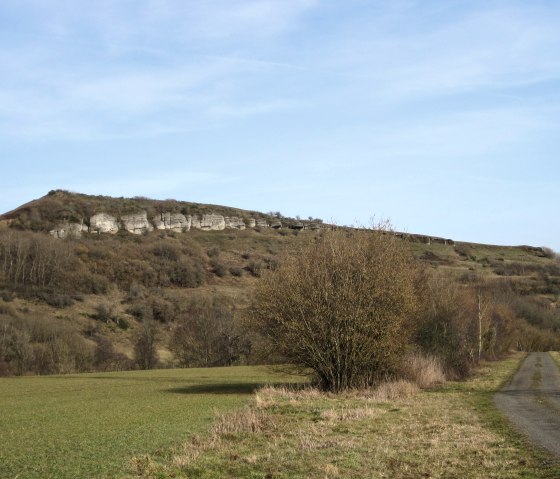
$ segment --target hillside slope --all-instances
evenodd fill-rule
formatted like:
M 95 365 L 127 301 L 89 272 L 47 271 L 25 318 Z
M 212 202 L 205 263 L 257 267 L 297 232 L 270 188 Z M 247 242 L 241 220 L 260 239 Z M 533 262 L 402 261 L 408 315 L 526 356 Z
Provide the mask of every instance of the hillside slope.
M 159 365 L 209 366 L 256 362 L 260 361 L 258 344 L 244 325 L 243 312 L 250 298 L 252 287 L 266 269 L 275 269 L 285 255 L 312 241 L 328 226 L 316 219 L 302 220 L 226 207 L 183 202 L 101 197 L 55 191 L 0 217 L 0 322 L 5 333 L 0 343 L 10 344 L 10 354 L 0 352 L 0 374 L 69 372 L 77 370 L 129 368 L 134 366 L 131 360 L 143 352 L 137 350 L 139 337 L 152 338 L 157 350 Z M 424 264 L 427 274 L 445 277 L 451 282 L 467 285 L 475 278 L 484 277 L 519 321 L 519 347 L 548 347 L 556 343 L 560 329 L 560 265 L 549 251 L 538 247 L 506 247 L 465 243 L 422 235 L 400 235 L 410 246 L 411 252 Z M 101 228 L 103 222 L 113 224 L 113 228 Z

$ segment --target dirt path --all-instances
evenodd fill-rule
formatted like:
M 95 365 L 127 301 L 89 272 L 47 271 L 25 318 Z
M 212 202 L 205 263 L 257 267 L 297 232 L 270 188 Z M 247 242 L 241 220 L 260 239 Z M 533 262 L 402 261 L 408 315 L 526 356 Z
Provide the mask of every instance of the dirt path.
M 548 450 L 560 458 L 560 371 L 548 353 L 530 353 L 519 370 L 505 387 L 494 398 L 495 405 L 508 416 L 511 421 L 535 444 Z

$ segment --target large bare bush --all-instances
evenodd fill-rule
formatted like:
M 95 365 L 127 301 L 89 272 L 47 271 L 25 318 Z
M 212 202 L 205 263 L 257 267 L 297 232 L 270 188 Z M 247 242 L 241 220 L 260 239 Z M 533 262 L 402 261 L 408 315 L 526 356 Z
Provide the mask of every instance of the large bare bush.
M 250 351 L 250 345 L 248 339 L 244 338 L 235 321 L 234 306 L 230 301 L 223 297 L 215 296 L 216 297 L 193 300 L 185 306 L 179 319 L 173 327 L 169 346 L 181 366 L 191 367 L 228 366 L 242 362 Z
M 271 353 L 280 354 L 288 362 L 312 370 L 321 389 L 334 391 L 371 386 L 394 371 L 412 328 L 408 323 L 415 304 L 415 280 L 416 268 L 405 243 L 384 229 L 347 232 L 342 230 L 326 231 L 315 243 L 303 247 L 299 253 L 287 257 L 277 269 L 266 274 L 256 287 L 251 313 L 254 325 L 266 340 Z

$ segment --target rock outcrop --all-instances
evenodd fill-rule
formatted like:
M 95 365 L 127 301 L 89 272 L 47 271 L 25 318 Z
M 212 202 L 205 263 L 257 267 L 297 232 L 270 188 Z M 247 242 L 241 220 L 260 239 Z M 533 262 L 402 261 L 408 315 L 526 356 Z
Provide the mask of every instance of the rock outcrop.
M 73 238 L 77 239 L 81 237 L 83 231 L 88 231 L 87 226 L 82 223 L 63 222 L 57 225 L 54 229 L 49 231 L 51 235 L 57 238 L 63 239 L 68 238 Z
M 144 234 L 142 233 L 153 231 L 153 226 L 149 222 L 147 218 L 147 213 L 145 211 L 134 214 L 124 215 L 121 218 L 121 222 L 124 229 L 129 232 L 135 234 Z
M 222 215 L 212 214 L 204 214 L 200 220 L 200 224 L 199 228 L 203 230 L 221 230 L 225 229 L 226 225 L 224 217 Z
M 105 233 L 116 234 L 119 230 L 119 226 L 116 218 L 106 213 L 100 213 L 93 215 L 90 219 L 90 224 L 89 233 Z
M 167 212 L 165 213 L 161 213 L 158 217 L 154 217 L 153 220 L 155 227 L 159 230 L 169 230 L 177 232 L 187 231 L 191 229 L 192 220 L 191 216 L 186 216 L 180 213 L 171 213 Z
M 83 232 L 116 234 L 120 230 L 124 230 L 134 234 L 141 234 L 155 230 L 168 230 L 178 232 L 184 232 L 194 228 L 207 231 L 219 231 L 227 229 L 243 230 L 247 228 L 282 228 L 283 226 L 279 219 L 273 219 L 270 224 L 265 218 L 251 218 L 245 219 L 238 216 L 224 216 L 219 214 L 209 213 L 201 215 L 186 215 L 179 213 L 163 212 L 149 220 L 146 211 L 140 211 L 136 213 L 123 215 L 119 218 L 104 212 L 97 213 L 89 219 L 89 229 L 82 219 L 82 223 L 63 221 L 49 233 L 58 238 L 80 238 Z M 303 229 L 303 224 L 297 223 L 296 228 Z
M 262 228 L 268 228 L 269 226 L 268 222 L 264 219 L 260 218 L 255 220 L 255 227 Z
M 246 227 L 245 223 L 242 218 L 238 217 L 224 217 L 225 224 L 225 228 L 242 230 L 246 229 Z

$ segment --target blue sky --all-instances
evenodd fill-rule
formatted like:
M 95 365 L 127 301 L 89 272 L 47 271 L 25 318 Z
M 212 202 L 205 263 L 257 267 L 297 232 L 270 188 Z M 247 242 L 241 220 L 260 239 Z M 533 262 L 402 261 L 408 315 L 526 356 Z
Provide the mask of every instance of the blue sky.
M 546 245 L 560 251 L 560 222 L 558 218 L 560 175 L 560 1 L 427 0 L 143 0 L 1 0 L 0 7 L 0 157 L 2 172 L 0 211 L 5 212 L 56 187 L 92 194 L 170 198 L 315 217 L 347 224 L 368 224 L 371 218 L 389 218 L 397 229 L 486 243 Z

